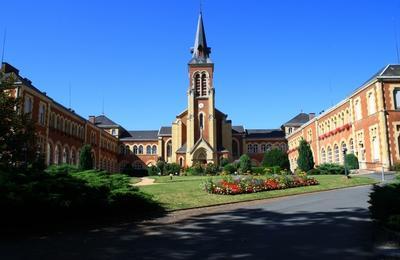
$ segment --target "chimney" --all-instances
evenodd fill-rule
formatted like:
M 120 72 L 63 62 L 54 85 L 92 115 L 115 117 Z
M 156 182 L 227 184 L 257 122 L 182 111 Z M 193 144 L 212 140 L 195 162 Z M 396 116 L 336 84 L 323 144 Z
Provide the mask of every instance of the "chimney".
M 316 117 L 314 116 L 317 114 L 313 113 L 309 113 L 309 120 L 311 120 Z
M 89 122 L 93 124 L 95 124 L 95 118 L 97 117 L 93 116 L 89 116 Z

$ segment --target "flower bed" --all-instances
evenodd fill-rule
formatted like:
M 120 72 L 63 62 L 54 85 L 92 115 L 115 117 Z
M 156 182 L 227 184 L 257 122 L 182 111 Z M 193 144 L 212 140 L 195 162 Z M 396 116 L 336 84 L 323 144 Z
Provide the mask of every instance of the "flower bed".
M 317 185 L 320 183 L 314 178 L 308 177 L 304 174 L 299 175 L 283 175 L 269 178 L 265 179 L 259 178 L 255 178 L 251 176 L 237 176 L 233 177 L 229 176 L 221 180 L 215 181 L 211 178 L 207 180 L 204 184 L 204 188 L 208 193 L 226 195 L 232 195 L 250 193 L 273 190 L 283 189 L 306 186 Z

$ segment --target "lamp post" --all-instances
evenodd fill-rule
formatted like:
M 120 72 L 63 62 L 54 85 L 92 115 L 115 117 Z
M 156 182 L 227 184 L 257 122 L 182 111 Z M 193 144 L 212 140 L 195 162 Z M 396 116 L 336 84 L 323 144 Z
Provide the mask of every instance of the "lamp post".
M 347 149 L 346 147 L 343 147 L 342 151 L 343 153 L 344 163 L 345 175 L 348 179 L 349 177 L 348 172 L 346 159 Z

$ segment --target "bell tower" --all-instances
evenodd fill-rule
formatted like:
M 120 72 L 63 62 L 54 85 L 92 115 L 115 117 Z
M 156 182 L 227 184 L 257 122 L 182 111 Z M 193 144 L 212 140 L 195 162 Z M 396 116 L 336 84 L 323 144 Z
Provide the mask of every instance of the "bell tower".
M 213 82 L 214 65 L 210 58 L 211 48 L 208 47 L 204 28 L 202 13 L 200 12 L 198 19 L 194 45 L 191 49 L 192 57 L 188 64 L 189 76 L 188 103 L 187 147 L 188 149 L 187 157 L 193 157 L 193 153 L 196 145 L 200 142 L 205 142 L 209 148 L 207 155 L 207 162 L 211 162 L 215 161 L 216 155 L 215 155 L 217 143 L 216 138 L 215 97 L 215 92 Z

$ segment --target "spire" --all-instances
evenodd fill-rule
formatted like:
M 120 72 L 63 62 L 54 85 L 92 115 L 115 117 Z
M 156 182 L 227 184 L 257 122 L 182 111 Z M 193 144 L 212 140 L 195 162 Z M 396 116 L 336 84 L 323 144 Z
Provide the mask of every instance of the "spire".
M 192 54 L 192 59 L 190 63 L 212 63 L 210 59 L 209 58 L 209 54 L 211 53 L 211 49 L 207 45 L 206 37 L 204 27 L 202 15 L 202 12 L 200 12 L 198 20 L 197 29 L 196 33 L 194 47 L 190 49 Z

